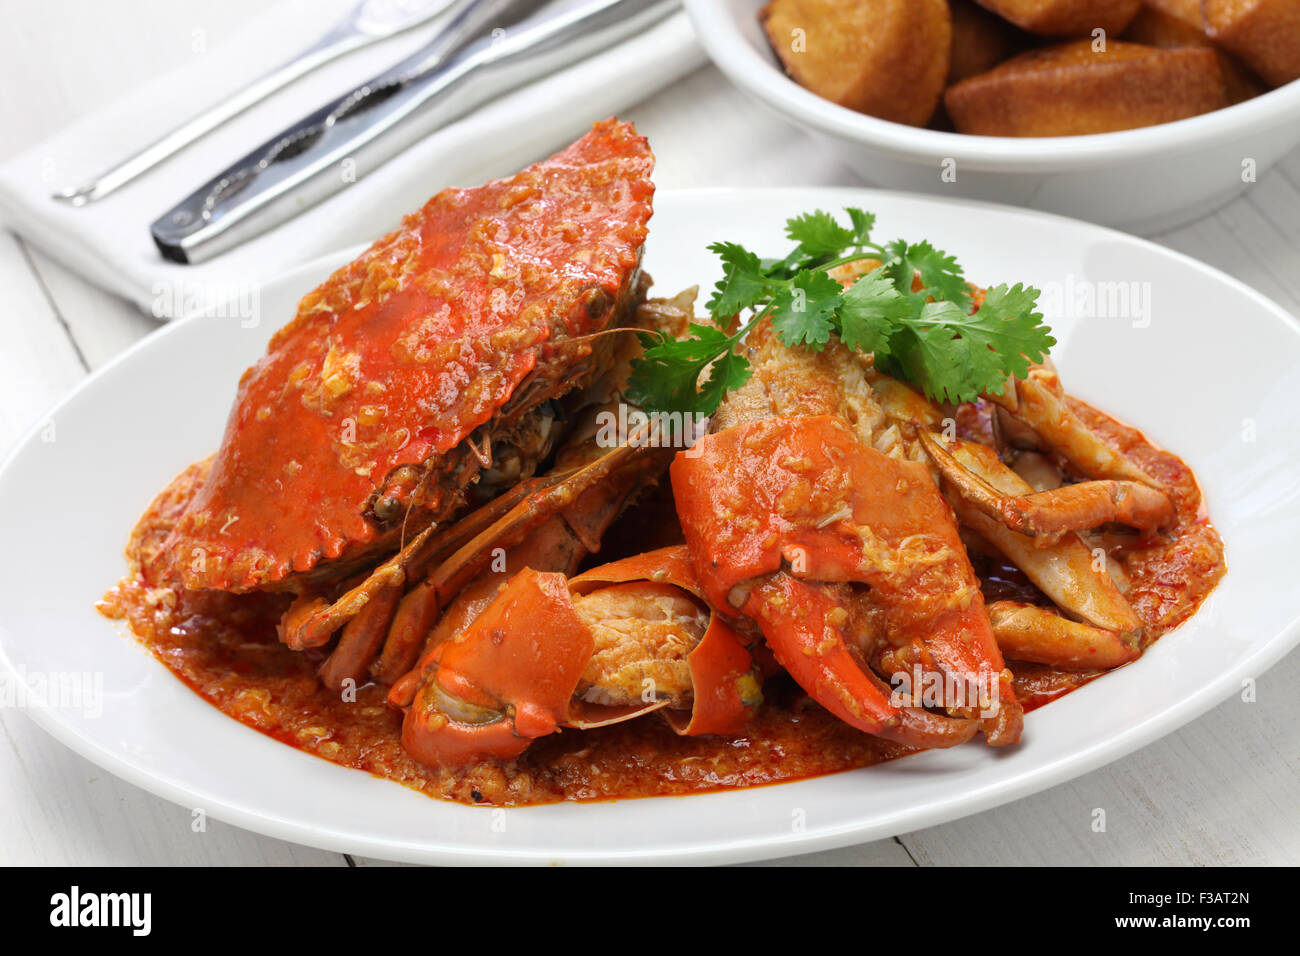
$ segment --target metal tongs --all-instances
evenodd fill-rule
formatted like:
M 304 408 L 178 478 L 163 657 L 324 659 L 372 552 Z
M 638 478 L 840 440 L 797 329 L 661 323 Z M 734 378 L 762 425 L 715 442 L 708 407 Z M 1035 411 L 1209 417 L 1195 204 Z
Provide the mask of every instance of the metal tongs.
M 97 201 L 136 179 L 173 155 L 273 93 L 324 64 L 344 54 L 422 25 L 445 12 L 456 0 L 361 0 L 349 12 L 309 46 L 222 101 L 214 104 L 157 140 L 79 186 L 66 187 L 53 194 L 53 198 L 78 207 Z
M 372 169 L 435 130 L 491 98 L 561 68 L 646 29 L 678 5 L 679 0 L 460 0 L 450 13 L 447 25 L 429 44 L 400 63 L 312 113 L 239 160 L 152 223 L 152 236 L 164 258 L 183 263 L 201 263 L 287 220 L 344 188 L 364 170 Z

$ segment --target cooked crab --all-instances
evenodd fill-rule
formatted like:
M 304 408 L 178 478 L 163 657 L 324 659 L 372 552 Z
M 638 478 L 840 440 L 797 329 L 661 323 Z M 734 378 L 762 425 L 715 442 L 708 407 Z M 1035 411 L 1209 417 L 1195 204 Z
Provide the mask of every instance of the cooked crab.
M 283 590 L 303 596 L 287 616 L 284 639 L 298 648 L 322 644 L 369 606 L 371 617 L 394 609 L 407 564 L 433 528 L 531 474 L 559 438 L 556 400 L 596 379 L 613 354 L 611 338 L 600 334 L 626 323 L 644 292 L 639 266 L 653 191 L 651 152 L 630 125 L 608 120 L 555 156 L 512 177 L 470 189 L 447 189 L 302 300 L 293 320 L 273 337 L 266 355 L 243 375 L 220 449 L 210 460 L 186 470 L 155 502 L 133 535 L 131 556 L 147 584 L 188 589 Z M 379 563 L 381 578 L 342 607 L 322 595 Z

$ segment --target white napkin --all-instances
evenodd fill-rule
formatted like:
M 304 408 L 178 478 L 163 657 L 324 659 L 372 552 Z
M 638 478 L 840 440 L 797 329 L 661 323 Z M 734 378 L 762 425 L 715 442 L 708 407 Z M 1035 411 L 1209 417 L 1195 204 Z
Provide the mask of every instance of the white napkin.
M 0 221 L 52 257 L 160 318 L 172 318 L 232 297 L 246 296 L 265 280 L 314 257 L 380 236 L 443 187 L 472 185 L 510 173 L 561 148 L 597 121 L 635 104 L 701 64 L 704 58 L 684 13 L 678 12 L 632 39 L 490 103 L 429 136 L 374 171 L 358 170 L 358 179 L 325 202 L 278 227 L 198 266 L 163 261 L 149 233 L 148 224 L 203 182 L 290 123 L 420 47 L 431 35 L 432 25 L 348 55 L 295 82 L 132 183 L 94 203 L 76 209 L 49 197 L 57 188 L 79 184 L 298 51 L 349 8 L 354 0 L 296 0 L 275 5 L 230 41 L 196 57 L 196 62 L 136 91 L 110 108 L 82 121 L 0 167 Z

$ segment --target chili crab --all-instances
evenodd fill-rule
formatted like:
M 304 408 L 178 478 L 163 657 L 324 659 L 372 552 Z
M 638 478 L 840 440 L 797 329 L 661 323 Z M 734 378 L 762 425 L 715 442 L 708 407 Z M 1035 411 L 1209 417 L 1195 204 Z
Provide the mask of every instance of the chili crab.
M 604 725 L 587 714 L 593 698 L 618 702 L 607 722 L 658 711 L 684 729 L 696 700 L 717 698 L 719 685 L 690 685 L 681 648 L 704 648 L 703 629 L 727 626 L 730 646 L 748 656 L 725 674 L 757 680 L 784 669 L 824 708 L 859 730 L 914 747 L 956 746 L 982 731 L 990 745 L 1015 744 L 1023 729 L 1013 670 L 1026 661 L 1065 670 L 1096 671 L 1132 661 L 1162 620 L 1150 605 L 1162 594 L 1165 609 L 1193 607 L 1220 571 L 1218 539 L 1200 514 L 1200 495 L 1186 466 L 1135 433 L 1065 394 L 1051 366 L 1035 365 L 1001 394 L 959 407 L 941 407 L 836 342 L 819 352 L 788 348 L 766 322 L 751 330 L 744 349 L 754 373 L 745 385 L 725 397 L 705 438 L 673 459 L 672 484 L 685 547 L 639 556 L 622 602 L 587 608 L 593 581 L 624 580 L 622 566 L 569 578 L 528 572 L 484 590 L 471 611 L 442 621 L 419 667 L 396 685 L 389 701 L 405 713 L 403 743 L 416 758 L 434 765 L 518 756 L 539 735 Z M 638 674 L 674 664 L 680 678 L 641 702 L 609 690 L 610 675 L 599 670 L 594 634 L 622 634 L 602 646 L 637 662 Z M 984 600 L 971 555 L 994 554 L 1018 567 L 1039 591 L 1042 601 Z M 1129 579 L 1122 560 L 1135 553 L 1156 565 L 1178 551 L 1204 564 L 1201 582 L 1172 600 L 1161 581 Z M 657 648 L 633 637 L 664 616 L 654 591 L 666 584 L 696 601 L 695 626 L 670 628 Z M 739 733 L 746 709 L 736 707 L 733 728 L 719 723 L 714 732 Z M 937 700 L 922 692 L 932 683 L 942 689 Z M 524 666 L 521 646 L 539 663 Z M 700 657 L 720 653 L 716 641 Z
M 607 331 L 626 324 L 644 293 L 639 266 L 653 194 L 651 152 L 630 125 L 608 120 L 555 156 L 514 176 L 476 188 L 445 190 L 301 301 L 294 319 L 273 337 L 266 355 L 243 375 L 220 449 L 211 459 L 188 469 L 156 500 L 133 536 L 132 555 L 148 585 L 226 591 L 282 590 L 300 596 L 285 618 L 283 638 L 293 647 L 319 646 L 362 613 L 381 619 L 394 610 L 407 569 L 434 527 L 527 477 L 551 451 L 560 434 L 561 400 L 597 380 L 613 353 Z M 339 584 L 359 574 L 371 582 L 338 602 Z
M 172 596 L 177 613 L 148 622 L 155 634 L 206 628 L 220 682 L 245 687 L 247 646 L 293 677 L 252 692 L 261 729 L 297 722 L 299 747 L 350 726 L 353 764 L 473 802 L 538 802 L 533 786 L 601 754 L 574 793 L 592 795 L 592 776 L 653 772 L 684 787 L 713 787 L 711 770 L 685 776 L 676 755 L 707 763 L 730 749 L 769 746 L 764 780 L 846 769 L 920 747 L 1017 743 L 1027 702 L 1042 702 L 1025 670 L 1088 675 L 1134 660 L 1150 640 L 1188 615 L 1222 572 L 1222 552 L 1185 464 L 1064 392 L 1046 353 L 1025 354 L 997 395 L 986 379 L 942 404 L 883 372 L 861 339 L 828 334 L 797 344 L 758 308 L 743 327 L 710 302 L 714 330 L 693 326 L 694 294 L 650 302 L 639 262 L 650 209 L 650 152 L 629 127 L 609 121 L 560 154 L 505 181 L 444 193 L 308 296 L 260 362 L 245 373 L 220 451 L 183 472 L 156 500 L 133 534 L 128 599 Z M 700 443 L 683 452 L 622 432 L 612 448 L 594 425 L 601 415 L 624 424 L 628 393 L 654 408 L 657 392 L 628 385 L 645 368 L 720 402 Z M 824 213 L 790 221 L 804 251 L 768 266 L 726 250 L 753 281 L 793 287 L 779 272 L 807 260 L 846 287 L 883 264 L 864 255 L 869 217 L 855 210 L 852 255 L 831 261 L 803 248 L 827 233 Z M 591 559 L 627 507 L 668 472 L 655 517 L 667 534 L 612 533 L 641 552 L 595 568 Z M 706 379 L 708 364 L 741 349 L 749 378 Z M 1025 580 L 1019 591 L 991 589 L 985 563 L 1000 560 Z M 902 256 L 915 301 L 929 300 L 932 289 Z M 1009 300 L 973 287 L 957 311 Z M 656 365 L 650 331 L 687 366 Z M 787 767 L 786 755 L 816 753 L 818 762 Z M 827 301 L 826 276 L 801 285 Z M 842 749 L 827 757 L 813 724 Z M 933 329 L 923 306 L 907 328 Z M 984 319 L 1011 321 L 995 303 Z M 890 365 L 912 383 L 931 380 Z

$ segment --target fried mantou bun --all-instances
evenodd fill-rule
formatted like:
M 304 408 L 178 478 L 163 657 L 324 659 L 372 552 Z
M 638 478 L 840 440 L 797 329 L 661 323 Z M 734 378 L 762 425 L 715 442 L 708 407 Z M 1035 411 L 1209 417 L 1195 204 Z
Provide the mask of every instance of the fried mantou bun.
M 958 132 L 994 136 L 1059 136 L 1109 132 L 1169 122 L 1228 106 L 1222 74 L 1215 51 L 1204 48 L 1157 48 L 1116 41 L 1107 42 L 1104 52 L 1094 51 L 1092 41 L 1081 40 L 1022 53 L 992 70 L 951 86 L 945 96 L 946 107 Z
M 952 19 L 952 47 L 948 80 L 950 84 L 989 70 L 1029 45 L 1027 36 L 1005 20 L 989 12 L 972 0 L 949 0 Z
M 1043 35 L 1067 37 L 1090 37 L 1095 29 L 1102 29 L 1110 36 L 1118 36 L 1137 13 L 1142 0 L 978 0 L 983 6 L 1025 30 Z
M 925 125 L 937 107 L 948 75 L 952 36 L 951 18 L 946 0 L 858 0 L 849 4 L 840 0 L 773 0 L 758 14 L 771 44 L 790 76 L 807 89 L 837 104 L 887 120 L 918 126 Z
M 1144 0 L 1142 8 L 1122 36 L 1122 40 L 1162 47 L 1190 46 L 1213 47 L 1218 52 L 1229 102 L 1237 103 L 1261 94 L 1268 88 L 1233 56 L 1215 46 L 1207 34 L 1201 7 L 1201 0 Z
M 1300 78 L 1300 0 L 1203 0 L 1202 7 L 1210 38 L 1236 55 L 1268 84 L 1278 86 Z

